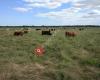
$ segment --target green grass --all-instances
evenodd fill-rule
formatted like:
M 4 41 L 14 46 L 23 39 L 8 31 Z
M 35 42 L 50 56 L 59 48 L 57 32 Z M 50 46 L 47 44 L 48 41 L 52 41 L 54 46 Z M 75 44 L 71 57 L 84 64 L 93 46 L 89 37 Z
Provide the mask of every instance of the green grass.
M 19 30 L 21 29 L 19 28 L 9 28 L 9 30 L 6 29 L 8 28 L 0 28 L 0 80 L 99 80 L 100 78 L 100 28 L 88 28 L 84 30 L 80 31 L 76 27 L 75 29 L 69 28 L 65 30 L 61 29 L 57 29 L 55 32 L 51 32 L 55 35 L 53 36 L 43 36 L 41 35 L 41 31 L 36 31 L 35 29 L 31 29 L 28 34 L 26 34 L 23 36 L 13 36 L 14 31 Z M 38 46 L 42 46 L 40 45 L 44 46 L 45 50 L 45 54 L 43 56 L 39 57 L 34 54 L 34 49 Z M 64 32 L 67 31 L 73 31 L 77 32 L 77 36 L 73 37 L 65 37 Z

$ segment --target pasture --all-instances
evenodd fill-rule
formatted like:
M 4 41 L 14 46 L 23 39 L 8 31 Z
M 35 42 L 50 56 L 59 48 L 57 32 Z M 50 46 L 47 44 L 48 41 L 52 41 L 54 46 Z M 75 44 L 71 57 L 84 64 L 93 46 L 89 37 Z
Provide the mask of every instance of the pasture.
M 21 30 L 21 28 L 0 28 L 0 80 L 100 80 L 100 28 L 86 28 L 83 30 L 79 30 L 79 28 L 65 28 L 67 29 L 59 28 L 61 29 L 57 28 L 56 29 L 55 31 L 51 31 L 52 35 L 41 35 L 41 30 L 37 30 L 33 28 L 30 28 L 29 32 L 25 34 L 22 36 L 15 36 L 13 35 L 16 30 Z M 42 45 L 43 46 L 45 50 L 45 54 L 42 56 L 37 56 L 34 54 L 34 50 L 37 46 L 41 46 Z M 72 37 L 65 36 L 65 32 L 67 31 L 71 31 L 76 32 L 76 36 Z

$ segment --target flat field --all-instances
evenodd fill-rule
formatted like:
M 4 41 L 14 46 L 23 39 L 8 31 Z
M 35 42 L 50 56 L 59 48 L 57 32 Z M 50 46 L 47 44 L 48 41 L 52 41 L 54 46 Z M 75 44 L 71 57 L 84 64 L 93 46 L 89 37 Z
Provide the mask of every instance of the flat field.
M 100 28 L 83 28 L 85 29 L 80 31 L 79 28 L 65 28 L 67 29 L 60 28 L 56 28 L 56 30 L 54 31 L 52 31 L 52 35 L 41 35 L 41 30 L 37 31 L 33 28 L 30 28 L 28 33 L 23 35 L 24 36 L 14 36 L 13 33 L 17 30 L 21 30 L 21 28 L 0 28 L 0 80 L 100 80 Z M 34 52 L 34 49 L 39 46 L 43 46 L 45 50 L 45 52 L 43 56 L 36 56 Z M 73 31 L 77 33 L 75 37 L 66 37 L 65 35 L 65 31 Z

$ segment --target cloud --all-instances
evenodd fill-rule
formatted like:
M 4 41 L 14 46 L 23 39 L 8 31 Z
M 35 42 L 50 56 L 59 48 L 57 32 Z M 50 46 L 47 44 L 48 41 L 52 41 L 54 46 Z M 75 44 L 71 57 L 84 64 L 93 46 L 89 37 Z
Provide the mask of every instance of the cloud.
M 38 2 L 36 3 L 41 2 L 49 2 L 51 0 L 22 0 L 25 2 L 31 3 Z
M 33 8 L 29 8 L 19 7 L 15 7 L 17 8 L 12 8 L 15 10 L 19 12 L 27 12 Z
M 74 8 L 75 7 L 88 8 L 92 9 L 95 8 L 100 7 L 100 0 L 79 0 L 73 3 Z
M 54 3 L 45 3 L 47 4 L 41 3 L 31 3 L 26 6 L 30 7 L 35 8 L 40 8 L 40 7 L 44 8 L 53 9 L 61 6 L 62 5 L 56 2 L 52 2 Z
M 37 7 L 41 7 L 45 8 L 54 9 L 60 7 L 63 3 L 67 3 L 71 0 L 22 0 L 27 3 L 27 5 L 34 8 L 35 7 L 36 8 Z
M 39 13 L 38 16 L 51 18 L 58 19 L 65 19 L 63 20 L 78 18 L 76 19 L 87 18 L 93 18 L 100 17 L 100 1 L 98 0 L 54 0 L 52 1 L 59 2 L 60 2 L 60 5 L 58 6 L 61 6 L 61 3 L 65 3 L 70 2 L 72 3 L 72 6 L 69 8 L 62 9 L 58 11 L 52 11 L 54 12 L 50 11 L 52 12 L 43 13 Z
M 70 10 L 66 9 L 61 9 L 63 10 L 52 12 L 44 13 L 40 13 L 35 16 L 51 19 L 50 20 L 52 21 L 53 19 L 56 23 L 57 21 L 57 24 L 62 25 L 66 25 L 66 24 L 70 25 L 83 24 L 92 24 L 90 25 L 94 24 L 93 25 L 100 23 L 98 22 L 100 19 L 100 15 L 98 15 L 95 13 L 87 13 L 89 14 L 85 13 L 78 13 L 80 12 L 77 12 L 81 10 L 76 11 L 77 9 L 73 11 L 73 9 L 68 9 Z
M 23 4 L 27 6 L 28 7 L 35 8 L 42 7 L 40 8 L 45 8 L 54 9 L 62 6 L 64 2 L 65 3 L 69 3 L 69 2 L 73 5 L 71 7 L 77 8 L 90 9 L 99 9 L 100 11 L 100 0 L 21 0 L 25 3 Z
M 59 20 L 63 19 L 61 20 L 68 19 L 79 18 L 84 15 L 83 14 L 78 12 L 82 9 L 78 8 L 70 8 L 68 9 L 63 9 L 59 11 L 50 12 L 46 13 L 41 13 L 37 14 L 37 16 L 42 17 L 46 17 L 54 19 L 61 19 Z
M 100 11 L 95 9 L 91 11 L 90 12 L 89 10 L 87 14 L 82 17 L 84 18 L 98 18 L 99 17 L 100 19 Z
M 90 20 L 90 22 L 92 18 L 93 19 L 100 18 L 100 0 L 21 0 L 23 1 L 25 6 L 29 8 L 24 8 L 24 7 L 22 8 L 18 7 L 14 9 L 21 12 L 27 12 L 35 8 L 40 8 L 42 9 L 47 8 L 48 10 L 48 12 L 44 13 L 38 12 L 40 13 L 35 14 L 37 15 L 35 16 L 48 18 L 56 20 L 64 21 L 67 22 L 65 21 L 77 20 L 75 21 L 80 20 L 78 21 L 82 20 L 80 21 L 85 20 Z M 70 7 L 66 7 L 66 6 L 63 8 L 60 7 L 64 4 L 66 4 L 69 3 L 72 5 Z M 59 8 L 59 11 L 55 9 L 58 8 Z M 53 8 L 53 12 L 52 10 Z

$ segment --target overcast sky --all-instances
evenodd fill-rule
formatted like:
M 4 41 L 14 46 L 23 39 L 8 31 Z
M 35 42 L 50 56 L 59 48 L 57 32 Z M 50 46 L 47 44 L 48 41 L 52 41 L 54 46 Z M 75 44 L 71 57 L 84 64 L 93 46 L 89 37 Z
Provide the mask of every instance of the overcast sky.
M 71 25 L 75 24 L 77 25 L 82 24 L 87 25 L 85 24 L 94 25 L 100 25 L 100 0 L 0 0 L 0 25 Z

